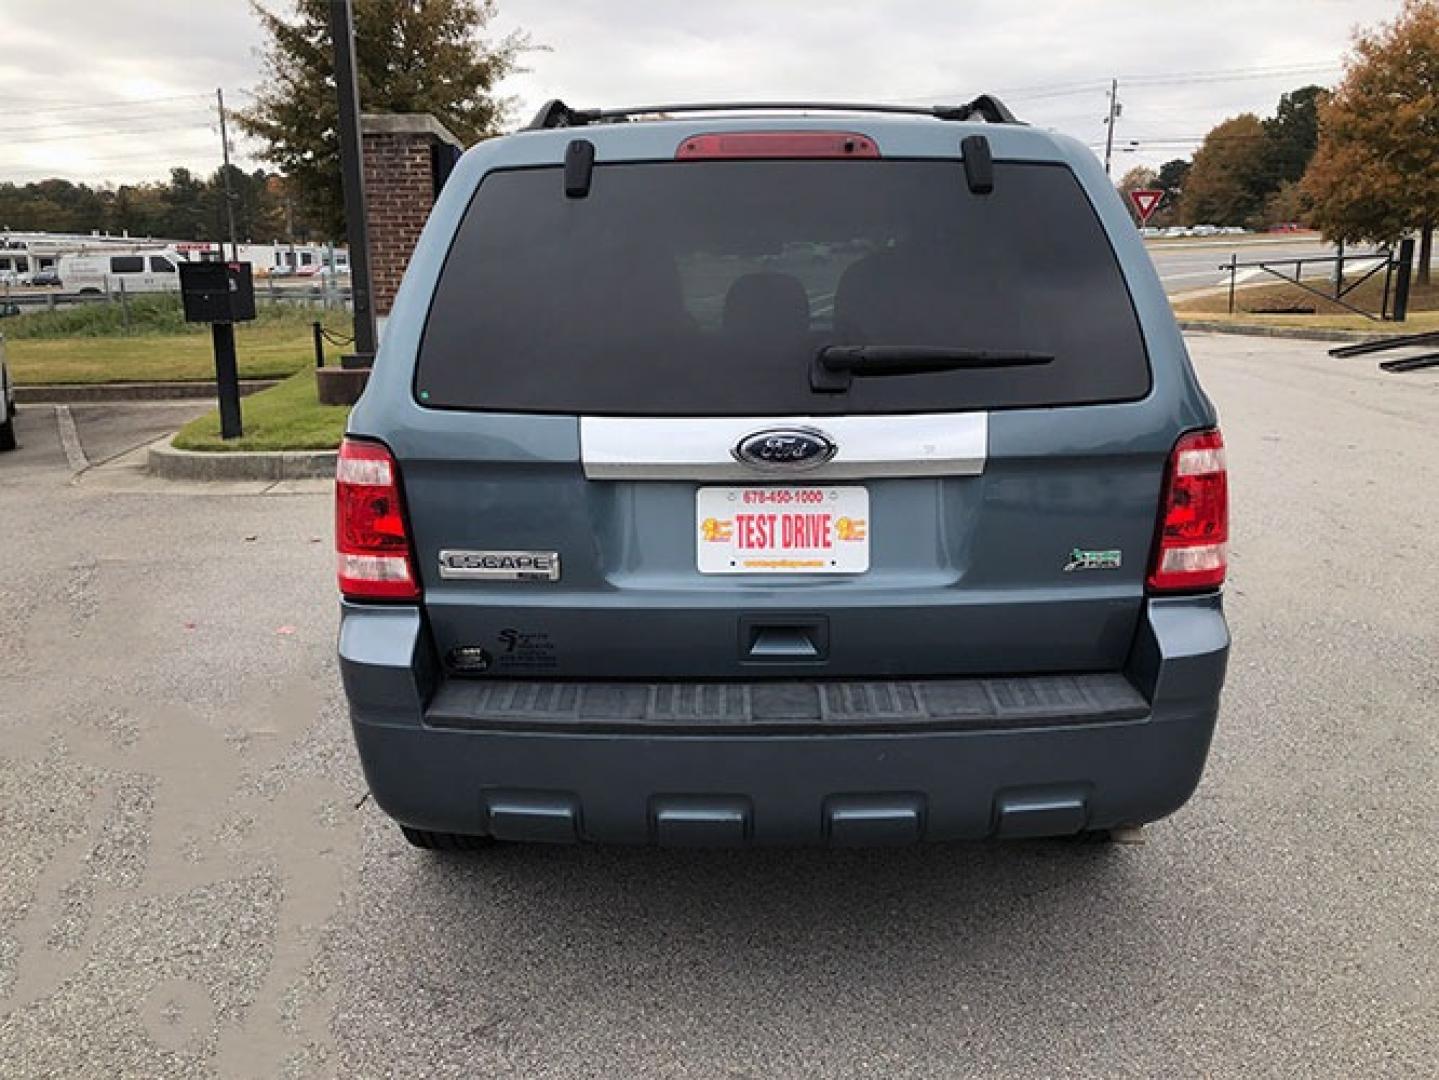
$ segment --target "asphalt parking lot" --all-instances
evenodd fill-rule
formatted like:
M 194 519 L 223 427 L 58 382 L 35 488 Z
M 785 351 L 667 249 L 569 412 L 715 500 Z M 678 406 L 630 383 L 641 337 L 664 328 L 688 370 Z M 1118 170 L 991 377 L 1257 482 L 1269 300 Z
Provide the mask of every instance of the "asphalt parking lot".
M 1386 376 L 1370 360 L 1332 361 L 1316 343 L 1197 335 L 1190 348 L 1222 415 L 1230 452 L 1235 531 L 1228 602 L 1236 650 L 1207 779 L 1190 805 L 1132 848 L 1046 843 L 859 852 L 713 852 L 503 847 L 477 858 L 416 853 L 367 800 L 345 723 L 334 660 L 329 498 L 321 491 L 263 495 L 138 483 L 102 466 L 73 479 L 53 408 L 21 413 L 22 451 L 0 459 L 0 822 L 0 1072 L 7 1076 L 524 1076 L 529 1077 L 1434 1076 L 1439 1050 L 1439 560 L 1433 509 L 1439 474 L 1439 371 Z M 145 440 L 159 416 L 79 421 L 87 458 L 99 462 Z

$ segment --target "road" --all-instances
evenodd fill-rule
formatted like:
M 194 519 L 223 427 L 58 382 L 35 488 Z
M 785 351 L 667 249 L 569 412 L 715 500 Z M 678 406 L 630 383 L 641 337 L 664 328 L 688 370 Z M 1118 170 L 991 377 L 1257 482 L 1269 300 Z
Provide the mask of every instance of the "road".
M 1150 242 L 1146 246 L 1167 292 L 1171 294 L 1220 285 L 1227 280 L 1226 274 L 1218 268 L 1236 254 L 1241 263 L 1262 260 L 1280 261 L 1288 259 L 1331 257 L 1336 253 L 1334 248 L 1309 237 L 1296 240 L 1261 238 L 1237 240 L 1222 238 L 1200 241 Z M 1317 267 L 1305 272 L 1305 277 L 1323 277 L 1333 269 Z M 1357 258 L 1374 250 L 1367 245 L 1349 251 Z
M 1439 665 L 1439 576 L 1432 509 L 1439 474 L 1439 371 L 1384 376 L 1371 361 L 1332 361 L 1313 343 L 1194 336 L 1190 347 L 1226 424 L 1233 480 L 1232 667 L 1210 769 L 1194 801 L 1135 848 L 1036 843 L 860 852 L 717 852 L 504 847 L 474 859 L 413 852 L 365 797 L 337 686 L 329 497 L 322 491 L 261 495 L 142 482 L 117 463 L 71 480 L 53 409 L 21 413 L 22 451 L 0 458 L 0 518 L 7 536 L 0 613 L 0 1045 L 6 1077 L 270 1075 L 529 1077 L 1432 1076 L 1439 1056 Z

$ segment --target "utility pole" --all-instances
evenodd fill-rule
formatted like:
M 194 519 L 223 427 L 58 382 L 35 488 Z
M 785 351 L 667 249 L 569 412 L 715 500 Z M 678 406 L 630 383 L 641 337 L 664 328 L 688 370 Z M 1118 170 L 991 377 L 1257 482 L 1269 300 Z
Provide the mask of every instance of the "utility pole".
M 342 188 L 350 256 L 355 354 L 341 357 L 342 367 L 358 368 L 371 366 L 376 351 L 377 337 L 374 313 L 371 302 L 369 256 L 359 112 L 359 102 L 354 59 L 353 20 L 350 0 L 330 0 L 330 27 L 334 53 L 334 68 L 337 91 Z
M 1110 175 L 1115 122 L 1121 111 L 1117 96 L 1117 77 L 1111 80 L 1111 87 L 1109 93 L 1109 106 L 1108 115 L 1105 121 L 1107 127 L 1104 166 L 1106 175 Z
M 239 262 L 234 213 L 234 199 L 231 188 L 229 143 L 227 136 L 226 116 L 222 88 L 217 88 L 217 100 L 223 159 L 223 187 L 231 249 L 231 261 Z M 223 244 L 221 248 L 223 255 Z

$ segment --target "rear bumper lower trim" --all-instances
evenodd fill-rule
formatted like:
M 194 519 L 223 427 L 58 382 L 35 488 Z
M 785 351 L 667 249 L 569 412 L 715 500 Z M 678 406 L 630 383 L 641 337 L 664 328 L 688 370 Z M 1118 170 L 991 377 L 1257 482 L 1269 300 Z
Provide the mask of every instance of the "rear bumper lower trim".
M 379 807 L 411 827 L 520 841 L 725 846 L 752 844 L 874 844 L 1055 835 L 1156 821 L 1182 806 L 1200 780 L 1214 724 L 1213 714 L 1174 719 L 1003 731 L 873 735 L 782 736 L 564 735 L 496 731 L 470 732 L 355 722 L 355 734 L 369 786 Z
M 1155 821 L 1184 805 L 1202 775 L 1217 715 L 1230 642 L 1217 594 L 1150 599 L 1124 674 L 882 682 L 623 683 L 459 682 L 438 674 L 418 608 L 346 606 L 339 653 L 360 760 L 377 805 L 413 828 L 520 840 L 679 844 L 859 844 L 1053 835 Z

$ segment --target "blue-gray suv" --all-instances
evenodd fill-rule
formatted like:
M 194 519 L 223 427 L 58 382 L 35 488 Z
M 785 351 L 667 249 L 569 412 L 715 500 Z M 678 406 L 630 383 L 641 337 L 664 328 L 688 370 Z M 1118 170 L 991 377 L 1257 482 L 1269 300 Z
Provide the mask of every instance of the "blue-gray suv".
M 419 847 L 463 850 L 494 840 L 678 844 L 883 844 L 942 839 L 1100 834 L 1153 821 L 1181 807 L 1199 782 L 1216 721 L 1229 644 L 1221 603 L 1228 523 L 1224 445 L 1138 231 L 1093 156 L 1080 142 L 1021 124 L 987 95 L 963 106 L 926 108 L 772 103 L 579 110 L 550 102 L 529 129 L 473 147 L 454 168 L 417 246 L 338 460 L 337 495 L 341 667 L 361 761 L 375 800 Z

